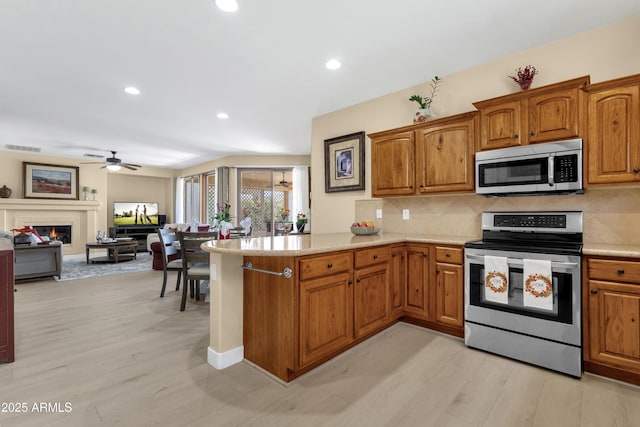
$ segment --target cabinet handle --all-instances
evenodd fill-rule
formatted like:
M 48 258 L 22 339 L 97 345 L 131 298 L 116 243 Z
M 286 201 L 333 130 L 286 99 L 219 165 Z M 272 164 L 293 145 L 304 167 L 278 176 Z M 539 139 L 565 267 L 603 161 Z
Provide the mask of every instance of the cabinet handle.
M 535 136 L 535 132 L 534 131 L 530 131 L 530 136 Z
M 592 295 L 596 295 L 598 293 L 598 289 L 591 289 L 590 292 Z
M 634 173 L 638 173 L 640 172 L 640 168 L 634 168 L 633 171 Z
M 519 138 L 519 134 L 515 134 L 514 137 L 514 139 L 518 139 Z
M 352 285 L 353 283 L 353 281 L 352 280 L 348 280 L 348 285 Z
M 330 263 L 327 265 L 327 269 L 328 267 L 329 269 L 333 267 L 333 265 L 334 264 Z
M 375 260 L 378 259 L 378 255 L 373 255 L 373 259 Z
M 450 253 L 446 253 L 445 256 L 448 258 L 451 256 Z
M 623 271 L 625 270 L 621 268 L 617 270 L 617 274 L 619 275 L 623 275 L 625 271 Z
M 356 281 L 358 283 L 362 282 L 361 281 L 361 278 L 357 278 Z

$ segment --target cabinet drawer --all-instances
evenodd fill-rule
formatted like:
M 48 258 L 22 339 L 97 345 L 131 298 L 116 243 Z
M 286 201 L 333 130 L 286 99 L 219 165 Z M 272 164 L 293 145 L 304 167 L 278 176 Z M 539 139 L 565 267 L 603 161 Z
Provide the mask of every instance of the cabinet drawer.
M 455 264 L 463 264 L 463 249 L 459 248 L 447 247 L 436 247 L 436 261 L 441 262 Z
M 640 262 L 596 259 L 590 259 L 588 262 L 588 275 L 589 279 L 597 279 L 610 281 L 640 283 Z
M 310 258 L 300 259 L 299 268 L 300 273 L 299 278 L 301 280 L 305 280 L 322 276 L 351 270 L 353 263 L 353 258 L 351 253 L 340 253 Z
M 389 246 L 382 246 L 378 247 L 375 247 L 368 249 L 357 250 L 355 253 L 355 267 L 356 269 L 364 267 L 389 261 L 391 257 L 391 251 Z

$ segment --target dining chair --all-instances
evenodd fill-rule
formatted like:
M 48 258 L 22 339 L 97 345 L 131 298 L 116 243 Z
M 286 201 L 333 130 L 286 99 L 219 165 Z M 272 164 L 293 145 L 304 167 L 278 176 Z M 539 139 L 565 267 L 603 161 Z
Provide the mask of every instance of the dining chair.
M 182 278 L 183 284 L 182 297 L 180 311 L 185 311 L 188 284 L 195 286 L 195 298 L 199 300 L 199 284 L 201 280 L 210 280 L 210 275 L 209 260 L 210 254 L 200 248 L 201 244 L 206 241 L 216 239 L 218 232 L 179 232 L 178 235 L 182 257 Z M 194 295 L 193 288 L 191 288 L 191 294 Z
M 163 282 L 160 296 L 164 297 L 167 281 L 168 271 L 177 271 L 176 290 L 177 292 L 179 290 L 182 272 L 182 262 L 181 255 L 178 249 L 174 244 L 176 241 L 176 233 L 174 230 L 164 229 L 158 229 L 157 233 L 160 241 L 162 255 L 163 271 Z

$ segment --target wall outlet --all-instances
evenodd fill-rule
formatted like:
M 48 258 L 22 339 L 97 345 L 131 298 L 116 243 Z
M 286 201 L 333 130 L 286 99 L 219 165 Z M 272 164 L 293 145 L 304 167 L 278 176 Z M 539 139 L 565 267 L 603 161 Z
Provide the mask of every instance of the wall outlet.
M 402 212 L 402 219 L 405 220 L 409 220 L 410 218 L 410 213 L 409 209 L 403 209 Z
M 382 219 L 382 209 L 376 209 L 376 219 Z

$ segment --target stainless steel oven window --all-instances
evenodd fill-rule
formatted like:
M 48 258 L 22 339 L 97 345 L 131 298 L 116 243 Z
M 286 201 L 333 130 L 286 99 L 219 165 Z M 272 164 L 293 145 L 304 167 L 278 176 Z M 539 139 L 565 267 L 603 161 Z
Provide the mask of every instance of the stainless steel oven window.
M 475 306 L 484 307 L 501 311 L 565 323 L 572 323 L 573 312 L 572 301 L 572 274 L 552 271 L 553 289 L 553 310 L 547 310 L 524 306 L 523 301 L 523 268 L 509 268 L 509 280 L 508 303 L 503 304 L 486 300 L 485 296 L 484 275 L 484 265 L 475 262 L 470 264 L 470 304 Z

